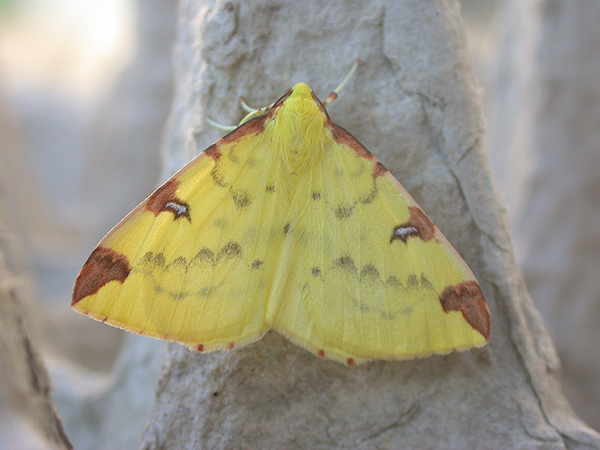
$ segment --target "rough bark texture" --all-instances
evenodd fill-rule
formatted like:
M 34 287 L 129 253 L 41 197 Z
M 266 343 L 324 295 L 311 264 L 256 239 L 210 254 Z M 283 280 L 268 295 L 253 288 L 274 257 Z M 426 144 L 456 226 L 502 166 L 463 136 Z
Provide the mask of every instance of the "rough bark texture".
M 600 261 L 600 171 L 600 27 L 600 3 L 586 0 L 515 0 L 509 3 L 508 17 L 519 18 L 506 36 L 504 58 L 500 61 L 508 66 L 501 96 L 513 100 L 504 104 L 497 117 L 495 139 L 498 155 L 504 155 L 509 167 L 516 167 L 515 161 L 521 161 L 527 183 L 516 183 L 518 188 L 509 198 L 518 193 L 520 201 L 514 202 L 513 225 L 527 286 L 553 337 L 563 364 L 563 383 L 565 391 L 575 409 L 592 426 L 600 430 Z
M 206 116 L 223 123 L 236 123 L 241 116 L 236 100 L 241 94 L 252 106 L 269 104 L 297 81 L 306 81 L 323 99 L 358 57 L 363 63 L 353 80 L 329 110 L 333 120 L 348 129 L 383 161 L 428 213 L 473 269 L 490 304 L 493 322 L 490 344 L 482 350 L 405 362 L 375 362 L 352 368 L 317 358 L 271 332 L 261 341 L 237 351 L 198 355 L 176 345 L 170 346 L 169 360 L 158 387 L 156 402 L 143 438 L 143 449 L 305 449 L 472 448 L 583 449 L 600 448 L 600 437 L 576 418 L 560 391 L 558 379 L 559 362 L 553 346 L 528 295 L 513 256 L 503 206 L 496 193 L 482 149 L 484 128 L 479 90 L 472 74 L 456 1 L 447 0 L 365 1 L 246 1 L 184 0 L 181 5 L 179 38 L 176 56 L 176 94 L 166 148 L 170 150 L 165 173 L 169 174 L 219 136 L 217 131 L 206 126 Z

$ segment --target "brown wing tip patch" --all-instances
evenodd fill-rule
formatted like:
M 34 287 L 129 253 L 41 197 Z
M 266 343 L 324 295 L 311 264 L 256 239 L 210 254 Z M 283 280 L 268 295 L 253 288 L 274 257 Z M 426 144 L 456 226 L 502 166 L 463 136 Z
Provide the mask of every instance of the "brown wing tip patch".
M 347 366 L 351 367 L 355 365 L 355 361 L 354 358 L 347 358 L 347 361 L 346 362 Z
M 409 237 L 417 237 L 426 242 L 430 240 L 435 236 L 436 230 L 435 226 L 431 220 L 427 216 L 419 206 L 409 206 L 410 217 L 408 221 L 395 227 L 390 238 L 390 244 L 395 240 L 400 240 L 406 244 Z
M 321 358 L 325 358 L 325 351 L 321 349 L 322 350 L 318 350 L 317 355 Z
M 145 206 L 147 210 L 151 212 L 156 216 L 162 212 L 169 212 L 173 214 L 175 219 L 176 220 L 182 217 L 187 218 L 191 223 L 190 207 L 187 203 L 181 200 L 176 196 L 176 192 L 179 185 L 179 179 L 173 178 L 166 182 L 153 193 L 148 199 Z
M 231 342 L 229 343 L 227 348 L 230 350 L 232 350 L 234 348 L 235 344 L 234 342 Z
M 464 319 L 488 341 L 490 332 L 490 316 L 486 301 L 479 285 L 476 281 L 472 280 L 455 285 L 446 287 L 439 298 L 444 312 L 457 311 L 462 312 Z
M 131 268 L 127 257 L 109 248 L 101 247 L 97 247 L 92 253 L 82 268 L 77 278 L 75 283 L 71 305 L 74 305 L 84 298 L 94 294 L 99 291 L 102 287 L 111 281 L 115 280 L 123 283 L 129 275 Z
M 196 351 L 201 353 L 204 352 L 205 347 L 204 344 L 197 344 L 194 348 Z

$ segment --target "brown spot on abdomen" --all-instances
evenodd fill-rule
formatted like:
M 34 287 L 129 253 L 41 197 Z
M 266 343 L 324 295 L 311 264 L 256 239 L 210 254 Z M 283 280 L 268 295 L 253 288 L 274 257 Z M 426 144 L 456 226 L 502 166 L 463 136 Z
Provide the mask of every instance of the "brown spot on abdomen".
M 442 293 L 439 298 L 444 312 L 457 311 L 462 312 L 464 319 L 477 331 L 485 337 L 486 341 L 489 341 L 490 325 L 490 316 L 486 301 L 479 285 L 476 281 L 469 281 L 452 286 L 448 286 Z
M 156 216 L 162 212 L 171 212 L 176 220 L 182 217 L 187 218 L 191 223 L 190 207 L 187 203 L 181 200 L 176 196 L 176 192 L 179 185 L 179 180 L 175 178 L 172 178 L 165 183 L 154 192 L 148 199 L 145 206 L 147 210 L 151 212 Z
M 426 215 L 420 207 L 416 206 L 409 207 L 410 217 L 408 222 L 395 227 L 390 238 L 390 244 L 395 240 L 400 240 L 406 244 L 409 237 L 417 237 L 426 242 L 430 240 L 435 236 L 436 230 L 434 224 Z
M 111 281 L 115 280 L 123 283 L 129 275 L 131 268 L 127 257 L 109 248 L 101 247 L 97 247 L 92 253 L 81 270 L 76 280 L 71 305 L 74 305 L 84 298 L 96 293 L 105 285 Z

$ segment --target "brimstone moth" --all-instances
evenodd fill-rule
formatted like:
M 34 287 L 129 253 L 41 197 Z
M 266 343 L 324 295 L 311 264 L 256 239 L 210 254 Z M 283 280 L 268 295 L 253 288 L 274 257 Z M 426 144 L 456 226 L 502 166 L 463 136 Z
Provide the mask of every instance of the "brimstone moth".
M 490 317 L 486 301 L 471 270 L 419 206 L 381 162 L 344 129 L 332 122 L 324 106 L 307 85 L 299 82 L 270 107 L 251 115 L 242 124 L 207 148 L 148 197 L 105 236 L 84 265 L 75 283 L 72 307 L 80 313 L 139 334 L 179 342 L 199 352 L 236 348 L 258 340 L 271 328 L 320 357 L 332 359 L 350 366 L 372 359 L 406 359 L 484 346 L 489 339 Z

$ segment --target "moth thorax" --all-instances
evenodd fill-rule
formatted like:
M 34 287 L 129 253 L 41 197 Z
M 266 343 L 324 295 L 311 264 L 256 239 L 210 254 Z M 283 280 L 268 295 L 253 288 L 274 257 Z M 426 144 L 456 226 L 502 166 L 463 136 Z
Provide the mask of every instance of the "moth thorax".
M 272 123 L 271 135 L 285 169 L 291 173 L 300 174 L 315 164 L 321 159 L 326 138 L 323 113 L 318 109 L 298 107 L 297 103 L 292 103 L 293 107 L 288 108 L 287 102 L 280 110 Z

